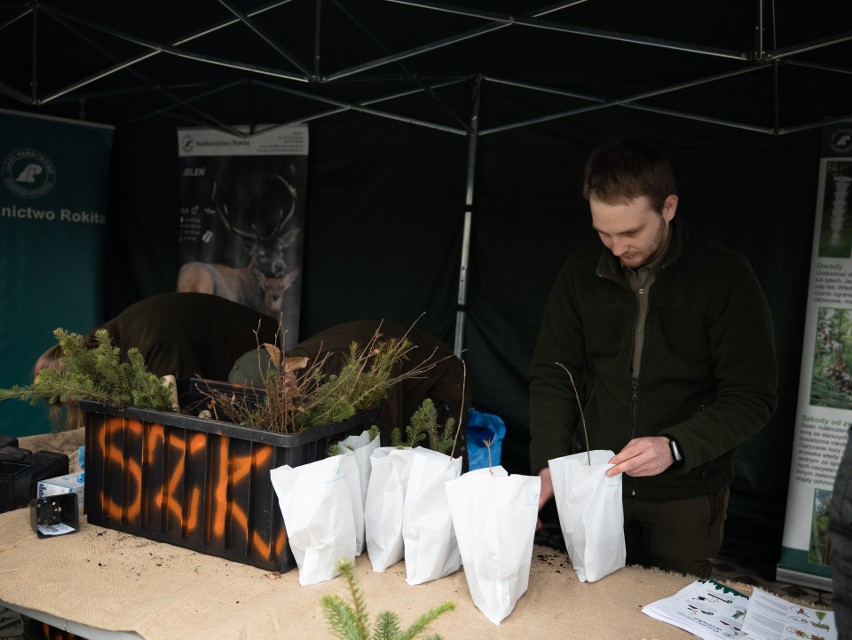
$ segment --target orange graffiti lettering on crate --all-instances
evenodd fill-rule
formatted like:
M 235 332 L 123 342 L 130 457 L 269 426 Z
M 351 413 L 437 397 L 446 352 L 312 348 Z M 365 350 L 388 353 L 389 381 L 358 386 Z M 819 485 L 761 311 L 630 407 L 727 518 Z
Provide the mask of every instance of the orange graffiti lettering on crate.
M 273 545 L 267 542 L 259 533 L 255 531 L 252 537 L 252 548 L 260 558 L 271 559 L 272 553 Z M 275 541 L 274 546 L 276 557 L 280 557 L 284 551 L 287 540 L 286 530 L 282 527 Z
M 287 542 L 287 536 L 284 527 L 281 528 L 275 541 L 267 540 L 262 537 L 257 531 L 254 532 L 251 539 L 253 549 L 258 556 L 270 560 L 273 556 L 273 548 L 275 552 L 275 557 L 280 557 L 284 551 L 285 546 Z M 245 464 L 238 468 L 235 473 L 236 479 L 240 479 L 246 476 L 250 472 L 252 468 L 266 468 L 271 466 L 271 462 L 273 451 L 272 446 L 263 446 L 255 449 L 248 464 Z
M 211 506 L 213 510 L 213 515 L 211 527 L 213 535 L 218 538 L 224 537 L 226 519 L 228 507 L 227 500 L 228 478 L 228 438 L 221 438 L 220 443 L 219 468 L 215 474 L 216 480 L 215 486 L 213 492 L 213 503 Z
M 109 497 L 103 487 L 100 492 L 103 513 L 110 519 L 133 522 L 141 516 L 143 494 L 151 490 L 156 509 L 164 509 L 179 520 L 185 533 L 197 532 L 206 518 L 210 523 L 210 536 L 223 541 L 229 528 L 243 532 L 251 546 L 253 555 L 269 560 L 284 553 L 287 545 L 287 532 L 280 526 L 273 539 L 266 538 L 261 530 L 250 531 L 249 505 L 229 497 L 229 489 L 251 480 L 252 474 L 263 474 L 271 465 L 275 447 L 263 445 L 256 446 L 249 455 L 229 455 L 229 437 L 211 439 L 204 433 L 171 432 L 161 423 L 145 423 L 120 417 L 112 417 L 103 421 L 96 433 L 95 441 L 102 451 L 107 473 L 110 467 L 121 470 L 127 502 L 123 505 Z M 188 464 L 205 466 L 215 459 L 216 467 L 208 470 L 207 480 L 188 489 L 185 485 Z M 161 478 L 165 486 L 151 487 L 158 478 L 158 472 L 144 480 L 150 489 L 143 489 L 143 471 L 153 471 L 152 467 L 163 469 Z M 217 457 L 209 456 L 208 446 L 216 446 Z M 162 461 L 157 461 L 157 456 L 164 456 Z
M 164 445 L 165 437 L 165 429 L 164 425 L 157 423 L 152 423 L 149 427 L 146 441 L 147 459 L 152 460 L 159 446 Z
M 110 519 L 120 520 L 124 517 L 131 520 L 137 518 L 141 512 L 141 501 L 142 469 L 139 461 L 125 455 L 126 444 L 120 447 L 112 444 L 112 439 L 121 433 L 124 444 L 129 437 L 135 436 L 141 440 L 143 426 L 141 421 L 117 417 L 113 417 L 104 423 L 104 428 L 99 435 L 99 443 L 104 454 L 104 459 L 110 461 L 121 469 L 122 477 L 135 481 L 136 492 L 132 492 L 132 499 L 126 504 L 121 501 L 117 502 L 106 496 L 106 492 L 102 489 L 102 507 Z M 111 443 L 107 448 L 106 441 L 107 432 Z

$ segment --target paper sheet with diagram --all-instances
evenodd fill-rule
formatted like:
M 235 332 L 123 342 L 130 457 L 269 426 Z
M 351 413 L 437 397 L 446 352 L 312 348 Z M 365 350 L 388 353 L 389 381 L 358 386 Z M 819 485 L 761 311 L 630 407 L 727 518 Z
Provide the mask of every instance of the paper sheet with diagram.
M 768 593 L 756 587 L 748 603 L 748 609 L 742 629 L 742 637 L 751 640 L 837 640 L 837 634 L 833 612 L 804 607 Z
M 744 594 L 712 580 L 698 580 L 682 589 L 672 596 L 647 605 L 641 610 L 646 614 L 685 630 L 706 640 L 712 640 L 722 638 L 739 638 L 749 600 Z
M 642 611 L 652 617 L 680 628 L 706 640 L 717 640 L 727 638 L 757 640 L 838 640 L 833 612 L 806 607 L 771 594 L 758 588 L 754 588 L 751 598 L 714 580 L 699 580 L 685 587 L 672 596 L 657 601 L 643 607 Z

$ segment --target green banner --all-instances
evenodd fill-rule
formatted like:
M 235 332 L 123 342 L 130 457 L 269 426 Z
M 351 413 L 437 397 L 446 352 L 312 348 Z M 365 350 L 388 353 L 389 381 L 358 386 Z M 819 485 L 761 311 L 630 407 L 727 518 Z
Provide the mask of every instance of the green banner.
M 110 127 L 0 110 L 0 160 L 2 164 L 2 186 L 0 190 L 0 334 L 0 389 L 30 383 L 34 362 L 44 350 L 56 343 L 52 331 L 58 327 L 84 334 L 103 319 L 103 284 L 106 199 L 113 131 Z M 0 434 L 18 437 L 50 431 L 46 406 L 33 406 L 18 400 L 0 401 Z
M 820 167 L 814 233 L 809 295 L 806 305 L 805 334 L 802 354 L 800 387 L 781 556 L 777 572 L 779 580 L 831 589 L 830 548 L 827 529 L 832 490 L 852 419 L 852 211 L 850 207 L 850 187 L 852 183 L 852 123 L 839 123 L 824 128 L 824 147 Z

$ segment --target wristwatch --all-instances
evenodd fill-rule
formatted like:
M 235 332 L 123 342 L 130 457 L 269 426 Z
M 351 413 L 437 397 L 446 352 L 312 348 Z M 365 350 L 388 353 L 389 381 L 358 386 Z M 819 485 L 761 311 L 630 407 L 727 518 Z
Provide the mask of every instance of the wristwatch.
M 669 438 L 669 445 L 670 449 L 674 462 L 672 466 L 678 466 L 683 463 L 684 459 L 679 446 L 676 440 Z

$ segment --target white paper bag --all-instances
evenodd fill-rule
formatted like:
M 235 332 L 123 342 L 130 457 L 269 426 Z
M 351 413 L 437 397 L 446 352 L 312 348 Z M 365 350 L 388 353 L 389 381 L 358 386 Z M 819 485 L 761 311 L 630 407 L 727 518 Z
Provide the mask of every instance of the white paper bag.
M 412 448 L 379 447 L 370 455 L 372 469 L 368 488 L 364 514 L 367 552 L 374 572 L 382 572 L 404 558 L 404 545 L 402 533 L 405 494 L 409 478 L 411 462 L 415 454 Z
M 622 482 L 621 474 L 611 478 L 606 476 L 606 471 L 613 466 L 607 463 L 614 455 L 613 451 L 593 450 L 588 454 L 584 452 L 554 459 L 548 461 L 561 529 L 574 570 L 579 580 L 593 582 L 625 566 L 626 550 L 623 527 Z
M 291 550 L 298 566 L 300 585 L 305 586 L 331 579 L 340 573 L 337 567 L 340 559 L 347 558 L 354 561 L 356 554 L 356 530 L 363 522 L 360 482 L 357 465 L 353 457 L 340 455 L 296 467 L 285 465 L 271 470 L 271 482 L 278 498 Z
M 360 480 L 362 511 L 366 506 L 366 499 L 371 471 L 371 464 L 370 457 L 372 453 L 380 444 L 380 438 L 378 434 L 371 442 L 369 429 L 358 435 L 349 436 L 338 443 L 343 450 L 343 454 L 353 457 L 357 465 Z M 356 554 L 360 556 L 365 546 L 365 527 L 363 523 L 356 532 Z
M 527 589 L 531 564 L 541 482 L 538 476 L 508 475 L 503 467 L 497 466 L 491 470 L 487 468 L 477 469 L 445 483 L 445 489 L 459 546 L 464 573 L 474 604 L 493 624 L 498 624 L 512 612 L 517 602 Z
M 454 531 L 444 486 L 444 482 L 460 477 L 462 458 L 456 458 L 418 446 L 411 464 L 404 504 L 403 525 L 402 531 L 407 584 L 414 585 L 441 578 L 459 570 L 461 559 Z

